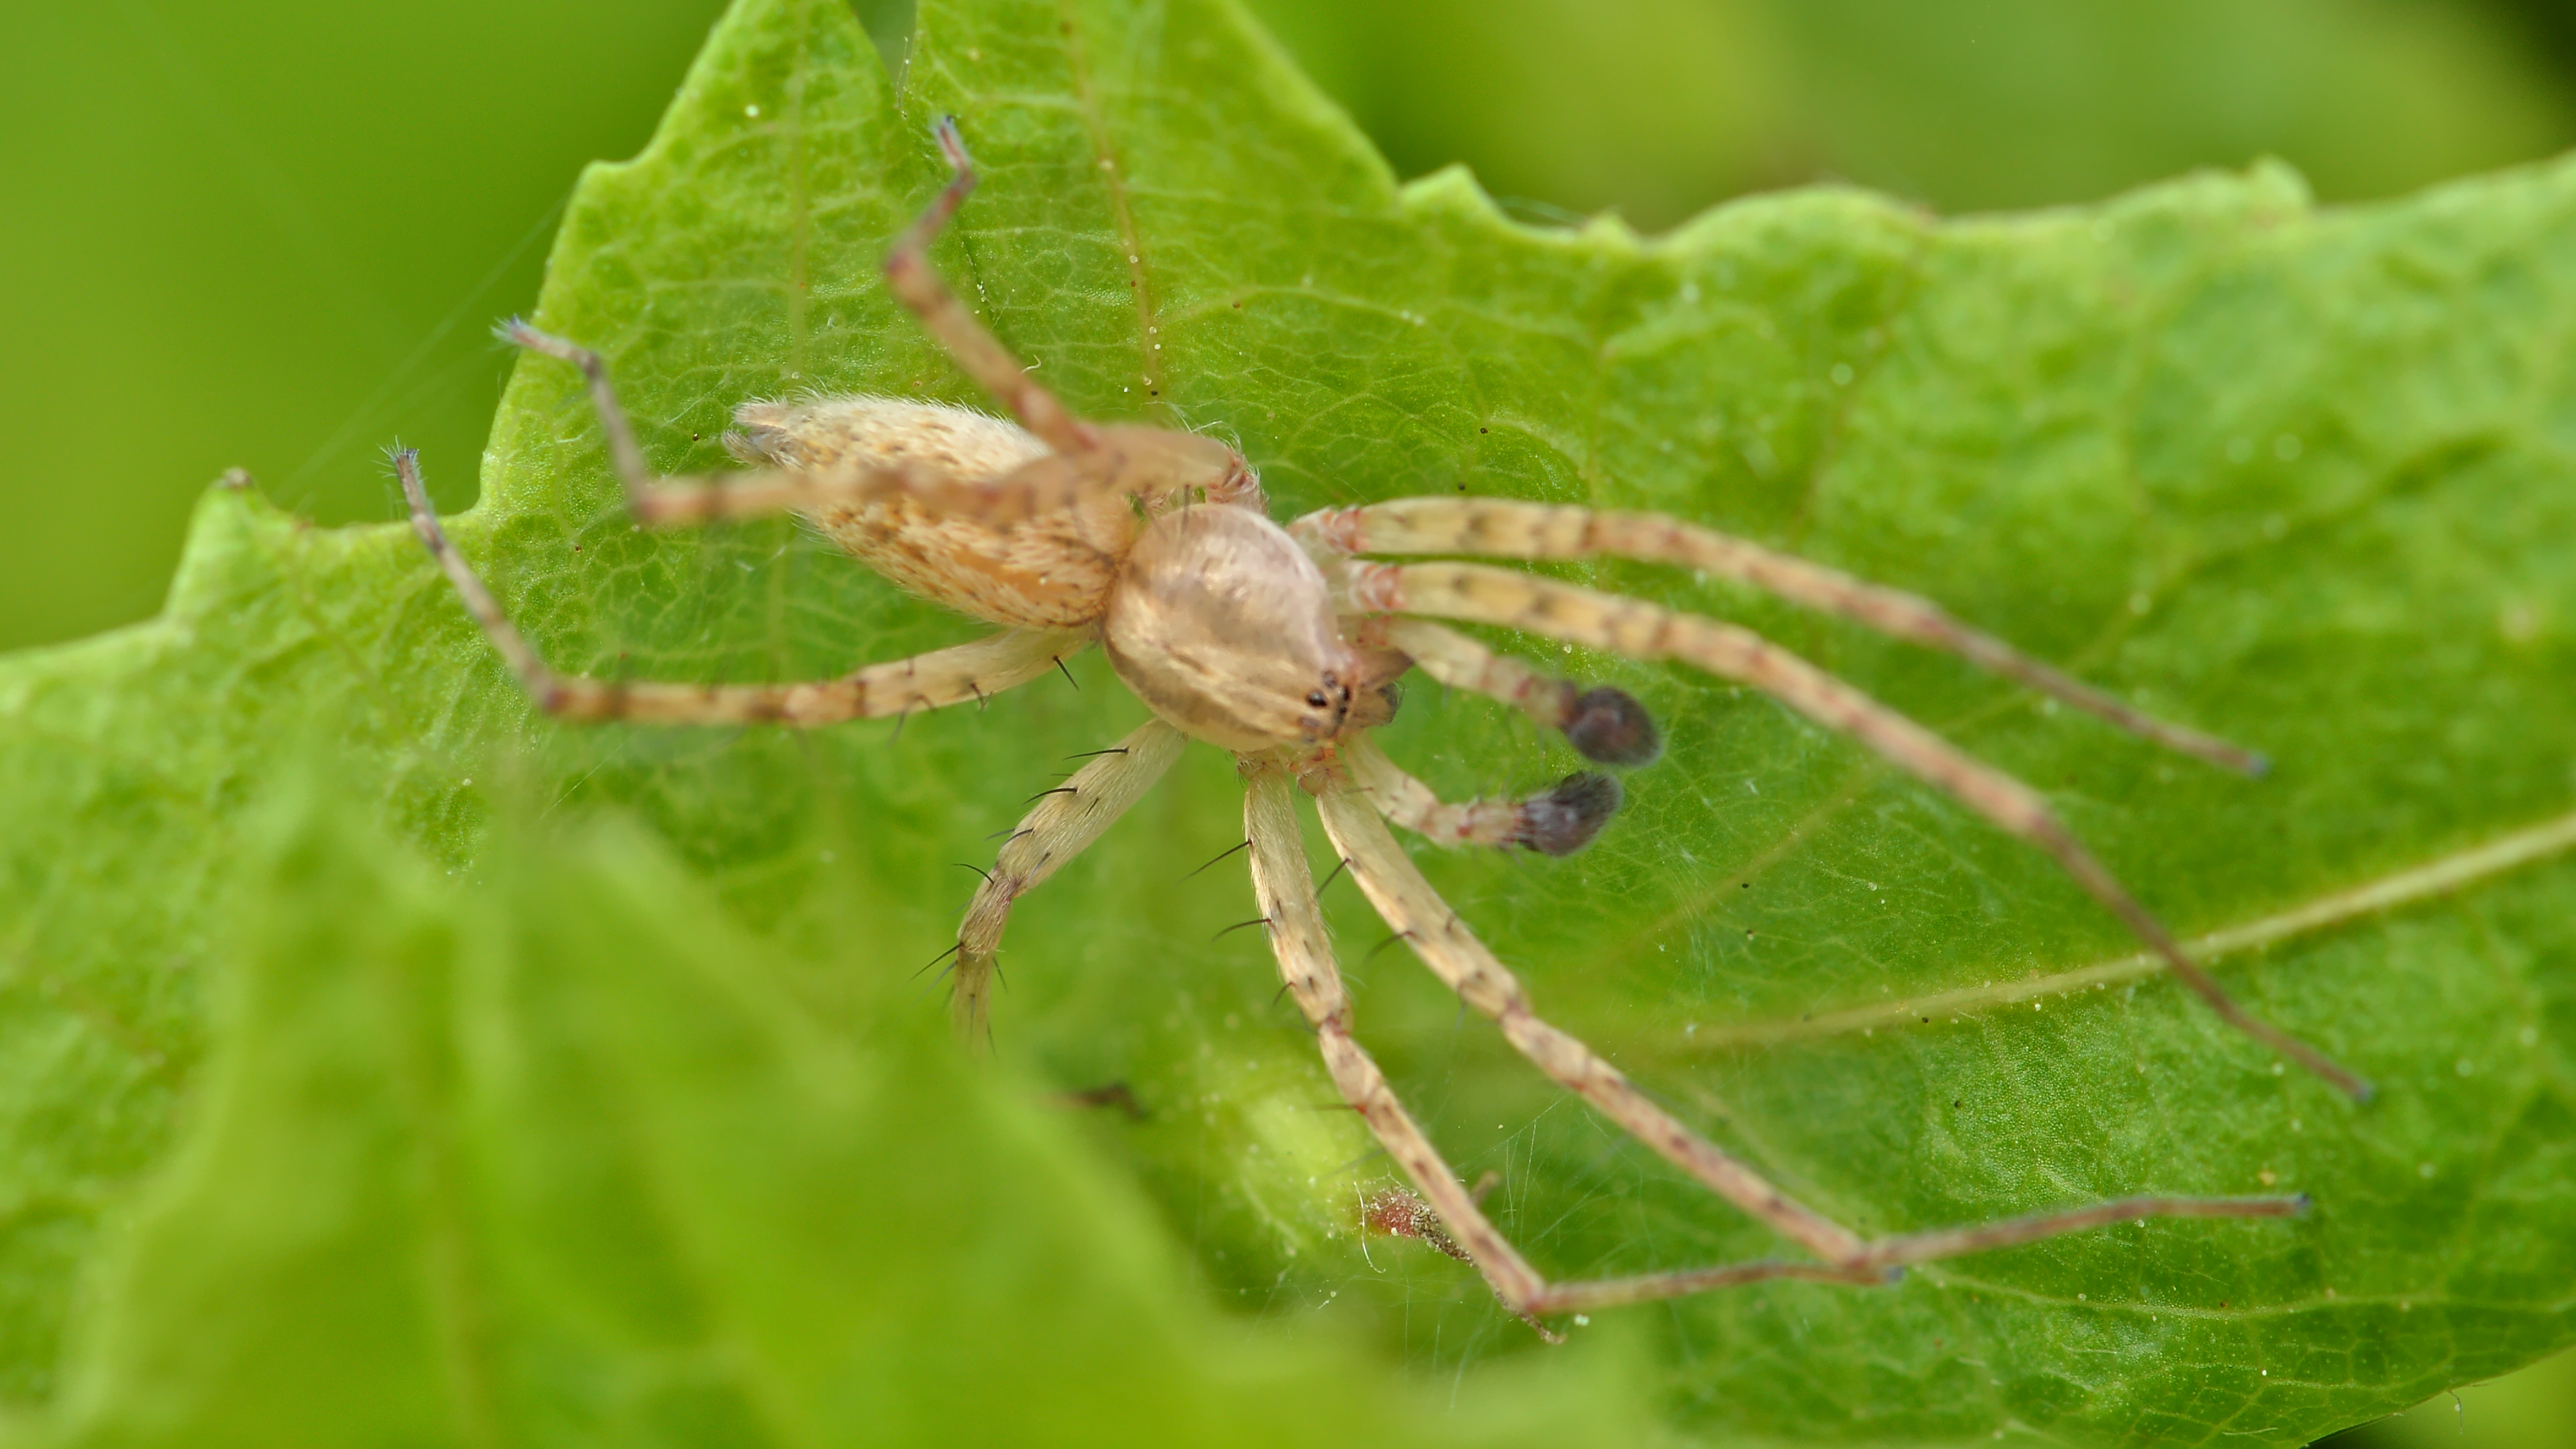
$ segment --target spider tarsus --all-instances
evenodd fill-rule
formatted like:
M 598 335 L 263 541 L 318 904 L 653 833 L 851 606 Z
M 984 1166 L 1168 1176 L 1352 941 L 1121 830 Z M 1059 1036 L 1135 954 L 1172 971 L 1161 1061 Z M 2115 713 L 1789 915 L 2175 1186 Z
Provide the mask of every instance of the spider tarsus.
M 1642 767 L 1658 759 L 1661 751 L 1660 733 L 1649 712 L 1632 696 L 1620 689 L 1604 686 L 1585 691 L 1570 702 L 1562 729 L 1569 741 L 1583 756 L 1597 763 L 1625 768 Z
M 1570 855 L 1590 843 L 1623 802 L 1623 790 L 1614 776 L 1596 772 L 1570 774 L 1554 788 L 1523 802 L 1515 827 L 1514 843 L 1555 857 Z

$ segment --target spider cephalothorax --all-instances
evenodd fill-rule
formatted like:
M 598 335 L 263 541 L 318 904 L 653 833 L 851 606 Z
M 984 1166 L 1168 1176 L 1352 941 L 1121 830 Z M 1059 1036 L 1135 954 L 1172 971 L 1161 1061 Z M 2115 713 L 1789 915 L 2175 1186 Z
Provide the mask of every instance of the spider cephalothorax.
M 1553 676 L 1432 619 L 1450 618 L 1693 667 L 1755 687 L 1870 748 L 2049 854 L 2226 1019 L 2359 1098 L 2368 1086 L 2309 1046 L 2239 1009 L 2063 825 L 2037 792 L 1744 628 L 1486 563 L 1385 561 L 1414 554 L 1557 560 L 1610 555 L 1694 567 L 1964 658 L 2166 746 L 2256 774 L 2260 756 L 2149 717 L 1956 621 L 1932 603 L 1668 517 L 1477 498 L 1415 498 L 1272 521 L 1253 471 L 1232 447 L 1198 434 L 1079 420 L 1033 379 L 928 268 L 925 248 L 974 185 L 952 121 L 936 132 L 955 178 L 887 256 L 894 292 L 1015 422 L 938 404 L 870 397 L 745 404 L 727 444 L 756 471 L 725 478 L 659 478 L 646 463 L 594 353 L 513 322 L 506 338 L 582 367 L 637 520 L 655 526 L 782 509 L 805 515 L 852 554 L 918 594 L 1003 628 L 982 640 L 813 682 L 725 686 L 607 681 L 561 675 L 545 666 L 438 528 L 410 452 L 396 454 L 416 529 L 537 703 L 560 718 L 824 725 L 990 697 L 1096 643 L 1155 717 L 1044 796 L 1003 846 L 961 924 L 953 969 L 960 1018 L 978 1030 L 1011 903 L 1085 848 L 1158 779 L 1190 738 L 1232 751 L 1247 782 L 1246 829 L 1255 888 L 1287 989 L 1312 1027 L 1334 1083 L 1428 1202 L 1449 1243 L 1525 1318 L 1781 1277 L 1877 1283 L 1902 1266 L 2144 1216 L 2287 1216 L 2301 1199 L 2140 1197 L 1982 1224 L 1867 1240 L 1788 1196 L 1656 1104 L 1583 1043 L 1538 1018 L 1518 982 L 1446 906 L 1386 828 L 1389 821 L 1442 843 L 1566 853 L 1586 845 L 1621 803 L 1615 778 L 1583 772 L 1524 799 L 1447 804 L 1393 762 L 1369 734 L 1394 713 L 1394 680 L 1409 670 L 1516 707 L 1605 766 L 1650 764 L 1661 747 L 1651 717 L 1630 695 Z M 1312 797 L 1345 867 L 1398 937 L 1536 1066 L 1689 1174 L 1811 1255 L 1610 1280 L 1551 1284 L 1502 1236 L 1447 1167 L 1352 1034 L 1352 1012 L 1326 940 L 1293 809 L 1300 791 Z

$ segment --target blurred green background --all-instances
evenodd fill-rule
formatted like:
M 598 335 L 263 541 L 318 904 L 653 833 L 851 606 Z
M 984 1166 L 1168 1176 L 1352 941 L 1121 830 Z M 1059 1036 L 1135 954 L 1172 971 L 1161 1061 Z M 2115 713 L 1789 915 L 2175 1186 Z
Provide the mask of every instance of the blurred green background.
M 312 1 L 105 0 L 83 7 L 16 6 L 0 63 L 0 380 L 22 426 L 0 475 L 0 648 L 64 640 L 149 616 L 159 605 L 196 492 L 226 466 L 248 466 L 278 501 L 329 524 L 395 516 L 380 450 L 395 439 L 421 446 L 443 505 L 464 506 L 508 361 L 484 329 L 532 300 L 555 214 L 583 162 L 641 146 L 722 0 L 453 0 L 358 7 Z M 1945 212 L 2078 203 L 2191 168 L 2285 157 L 2330 201 L 2365 201 L 2576 146 L 2576 6 L 2553 0 L 1248 0 L 1408 176 L 1463 160 L 1524 220 L 1560 223 L 1609 207 L 1652 230 L 1743 192 L 1831 179 L 1885 189 Z M 2341 1445 L 2576 1444 L 2576 1359 L 2563 1359 L 2341 1438 Z M 910 0 L 859 0 L 871 28 L 899 55 Z

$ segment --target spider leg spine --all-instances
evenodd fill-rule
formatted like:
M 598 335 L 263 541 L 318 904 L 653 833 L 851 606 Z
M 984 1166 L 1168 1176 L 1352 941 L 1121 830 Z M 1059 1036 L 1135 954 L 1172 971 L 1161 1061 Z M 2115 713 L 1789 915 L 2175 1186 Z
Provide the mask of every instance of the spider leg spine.
M 1252 842 L 1247 839 L 1235 844 L 1209 860 L 1183 878 L 1186 881 L 1195 877 L 1237 853 L 1248 848 Z

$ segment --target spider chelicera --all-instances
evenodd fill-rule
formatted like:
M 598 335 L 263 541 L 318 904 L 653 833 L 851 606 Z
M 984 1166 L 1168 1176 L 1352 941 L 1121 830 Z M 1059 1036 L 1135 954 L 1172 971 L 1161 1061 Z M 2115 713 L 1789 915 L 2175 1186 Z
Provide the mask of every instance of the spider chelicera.
M 2262 758 L 2221 740 L 2153 719 L 1956 621 L 1933 603 L 1664 516 L 1467 497 L 1412 498 L 1271 521 L 1256 474 L 1234 448 L 1199 434 L 1076 418 L 945 288 L 925 253 L 976 181 L 952 117 L 935 130 L 954 177 L 885 257 L 890 289 L 1016 423 L 941 404 L 863 396 L 741 406 L 728 444 L 753 472 L 660 478 L 647 463 L 595 353 L 513 321 L 506 339 L 582 369 L 635 518 L 649 527 L 791 511 L 912 592 L 1003 628 L 987 638 L 821 681 L 749 686 L 634 682 L 566 676 L 546 666 L 440 531 L 410 451 L 395 455 L 416 530 L 537 705 L 561 719 L 817 726 L 982 699 L 1037 677 L 1094 642 L 1155 717 L 1040 799 L 1007 842 L 965 914 L 954 953 L 954 1001 L 970 1032 L 986 1013 L 997 948 L 1012 902 L 1082 851 L 1156 781 L 1193 737 L 1233 752 L 1245 781 L 1250 871 L 1285 987 L 1314 1031 L 1332 1080 L 1504 1302 L 1527 1319 L 1777 1278 L 1880 1283 L 1911 1264 L 2147 1217 L 2282 1217 L 2302 1210 L 2302 1197 L 2136 1197 L 1974 1225 L 1868 1239 L 1802 1204 L 1668 1113 L 1589 1047 L 1536 1016 L 1521 985 L 1443 902 L 1387 829 L 1389 821 L 1441 843 L 1570 853 L 1590 840 L 1622 799 L 1614 777 L 1587 771 L 1527 799 L 1447 804 L 1388 758 L 1369 734 L 1394 714 L 1393 682 L 1408 669 L 1517 707 L 1602 766 L 1639 767 L 1660 752 L 1653 720 L 1629 694 L 1567 682 L 1434 621 L 1460 620 L 1693 667 L 1754 687 L 1861 743 L 2050 855 L 2228 1022 L 2359 1098 L 2362 1079 L 2236 1005 L 2059 821 L 2039 793 L 1747 629 L 1485 563 L 1372 561 L 1368 556 L 1457 555 L 1548 561 L 1603 556 L 1687 565 L 1966 659 L 2165 746 L 2253 774 Z M 1357 1041 L 1293 813 L 1299 792 L 1312 796 L 1345 869 L 1413 952 L 1536 1066 L 1667 1160 L 1812 1255 L 1592 1281 L 1549 1283 L 1486 1218 Z

